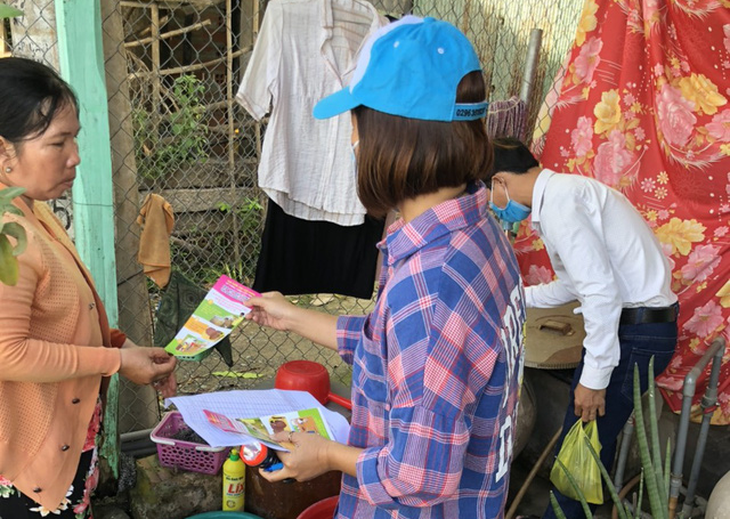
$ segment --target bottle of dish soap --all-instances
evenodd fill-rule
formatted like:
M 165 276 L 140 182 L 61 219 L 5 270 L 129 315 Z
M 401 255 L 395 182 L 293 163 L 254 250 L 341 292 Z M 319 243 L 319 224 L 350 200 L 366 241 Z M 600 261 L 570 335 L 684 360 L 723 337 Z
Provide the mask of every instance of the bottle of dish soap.
M 228 458 L 223 465 L 222 511 L 243 511 L 244 507 L 245 475 L 246 465 L 241 458 L 237 449 L 232 449 Z

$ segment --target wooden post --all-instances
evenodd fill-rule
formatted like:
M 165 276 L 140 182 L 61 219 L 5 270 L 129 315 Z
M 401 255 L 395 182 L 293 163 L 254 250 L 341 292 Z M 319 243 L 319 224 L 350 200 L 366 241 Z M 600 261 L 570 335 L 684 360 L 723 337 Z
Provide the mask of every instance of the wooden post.
M 254 46 L 257 39 L 260 27 L 260 6 L 258 0 L 254 0 L 252 25 L 253 39 L 253 44 Z M 257 162 L 260 162 L 262 149 L 261 130 L 261 123 L 256 119 L 254 128 L 255 134 L 255 141 L 257 157 Z
M 4 19 L 0 19 L 0 58 L 6 57 L 6 36 L 5 21 Z
M 81 130 L 79 138 L 82 161 L 78 168 L 78 178 L 73 188 L 74 225 L 76 246 L 82 259 L 89 269 L 95 281 L 98 292 L 105 305 L 111 326 L 116 326 L 118 313 L 114 237 L 114 212 L 109 127 L 102 46 L 100 4 L 83 0 L 55 0 L 59 59 L 62 75 L 75 90 L 79 98 Z M 119 445 L 115 434 L 107 434 L 102 444 L 102 451 L 114 476 L 119 477 Z M 108 397 L 108 407 L 115 408 L 117 392 L 112 390 Z M 110 427 L 115 431 L 115 423 L 106 422 L 105 428 Z
M 233 53 L 232 20 L 232 9 L 231 0 L 226 0 L 226 22 L 225 26 L 226 32 L 226 85 L 227 107 L 228 131 L 228 163 L 229 167 L 232 172 L 235 165 L 235 135 L 233 105 Z M 235 181 L 233 186 L 235 188 Z
M 112 157 L 112 174 L 114 189 L 116 252 L 119 310 L 119 326 L 131 340 L 142 346 L 152 345 L 152 320 L 146 280 L 142 267 L 136 260 L 139 249 L 140 229 L 136 222 L 140 207 L 132 121 L 132 107 L 129 88 L 127 53 L 125 49 L 122 13 L 117 0 L 102 0 L 103 39 Z M 140 386 L 122 378 L 119 385 L 119 407 L 125 411 L 115 420 L 120 434 L 154 427 L 159 418 L 159 412 L 156 392 L 149 386 Z
M 226 0 L 226 15 L 225 19 L 226 41 L 226 88 L 227 110 L 228 136 L 228 166 L 231 194 L 237 202 L 233 207 L 230 215 L 233 235 L 234 259 L 234 267 L 238 268 L 241 262 L 240 245 L 240 226 L 236 209 L 239 205 L 238 203 L 235 168 L 235 135 L 233 107 L 233 61 L 232 8 L 232 4 L 231 0 Z
M 152 89 L 151 112 L 151 121 L 153 140 L 155 147 L 159 139 L 159 119 L 161 103 L 161 83 L 160 70 L 161 66 L 160 49 L 160 25 L 159 6 L 156 2 L 151 5 L 151 33 L 152 43 L 151 47 L 152 57 Z

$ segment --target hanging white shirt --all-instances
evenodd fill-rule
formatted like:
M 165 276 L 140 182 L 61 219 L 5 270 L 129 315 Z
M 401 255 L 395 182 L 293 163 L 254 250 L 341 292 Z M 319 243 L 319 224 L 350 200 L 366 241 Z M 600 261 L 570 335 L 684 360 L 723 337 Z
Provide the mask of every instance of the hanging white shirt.
M 555 307 L 577 299 L 582 304 L 575 313 L 582 313 L 586 330 L 584 368 L 579 382 L 587 388 L 602 389 L 607 386 L 613 369 L 619 364 L 620 351 L 618 329 L 622 307 L 665 307 L 677 302 L 677 297 L 671 290 L 671 269 L 658 240 L 640 214 L 621 193 L 591 178 L 568 174 L 561 174 L 545 169 L 537 177 L 532 196 L 532 226 L 542 238 L 557 277 L 556 281 L 526 288 L 527 307 Z
M 356 196 L 356 180 L 350 142 L 352 127 L 349 112 L 326 120 L 317 120 L 311 115 L 314 106 L 320 99 L 346 86 L 356 63 L 357 51 L 367 35 L 386 23 L 370 3 L 360 0 L 271 0 L 268 4 L 255 46 L 235 99 L 257 120 L 263 118 L 273 106 L 263 143 L 258 175 L 258 184 L 266 194 L 289 215 L 306 220 L 323 220 L 349 227 L 363 223 L 366 211 Z

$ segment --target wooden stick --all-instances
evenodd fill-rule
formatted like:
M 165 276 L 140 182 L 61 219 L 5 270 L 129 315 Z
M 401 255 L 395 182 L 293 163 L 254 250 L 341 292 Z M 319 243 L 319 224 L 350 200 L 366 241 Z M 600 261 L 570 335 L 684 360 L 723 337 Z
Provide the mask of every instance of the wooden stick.
M 130 0 L 122 0 L 120 3 L 122 7 L 141 8 L 152 8 L 156 7 L 160 9 L 154 1 L 146 2 L 128 1 Z
M 232 4 L 231 0 L 226 0 L 226 17 L 225 21 L 226 39 L 226 90 L 228 129 L 228 163 L 231 195 L 235 200 L 237 193 L 235 171 L 235 139 L 233 109 L 233 46 L 232 21 Z M 232 218 L 233 233 L 234 257 L 235 265 L 239 265 L 241 261 L 240 224 L 238 217 Z
M 258 0 L 254 0 L 253 5 L 253 16 L 252 25 L 253 39 L 254 45 L 260 29 L 260 8 Z M 262 142 L 261 129 L 261 125 L 259 121 L 256 121 L 254 132 L 255 134 L 255 142 L 257 157 L 260 161 L 261 155 Z
M 159 118 L 159 108 L 161 104 L 161 78 L 160 71 L 161 67 L 160 58 L 160 42 L 159 38 L 160 30 L 160 25 L 159 6 L 155 4 L 151 6 L 151 11 L 152 65 L 152 110 L 151 114 L 152 134 L 156 140 L 158 138 Z
M 228 56 L 222 56 L 222 57 L 194 65 L 189 65 L 172 68 L 159 70 L 159 77 L 170 75 L 180 74 L 207 68 L 225 61 Z M 129 79 L 132 80 L 144 79 L 148 75 L 154 74 L 154 72 L 149 73 L 131 73 Z M 233 58 L 237 57 L 251 50 L 251 46 L 231 53 Z
M 138 37 L 142 37 L 143 36 L 151 31 L 151 27 L 148 27 L 140 31 Z M 164 26 L 169 20 L 171 16 L 167 15 L 161 19 L 160 22 L 161 26 Z
M 559 438 L 562 431 L 562 426 L 556 432 L 543 451 L 522 485 L 514 499 L 504 519 L 512 519 L 515 513 L 517 508 L 528 489 L 532 481 L 541 467 L 546 458 L 551 454 Z
M 218 101 L 220 102 L 211 103 L 207 105 L 200 105 L 190 109 L 195 113 L 206 113 L 218 109 L 225 108 L 229 105 L 227 101 Z M 173 118 L 177 113 L 168 109 L 166 113 L 161 115 L 161 120 L 167 120 Z M 222 125 L 210 126 L 211 131 L 225 132 L 228 124 L 220 124 Z M 173 103 L 175 102 L 174 98 L 170 96 L 169 100 Z
M 0 18 L 0 58 L 6 57 L 6 53 L 9 56 L 6 45 L 6 37 L 5 20 Z
M 162 40 L 199 29 L 211 24 L 212 22 L 209 18 L 203 21 L 187 27 L 159 34 L 158 38 Z M 124 43 L 125 48 L 130 48 L 146 44 L 154 41 L 154 37 L 150 35 L 150 37 L 129 42 Z
M 225 22 L 226 38 L 226 91 L 228 127 L 229 131 L 228 162 L 232 172 L 234 167 L 235 151 L 234 145 L 235 141 L 233 109 L 233 51 L 232 16 L 232 9 L 231 0 L 226 0 L 226 18 Z

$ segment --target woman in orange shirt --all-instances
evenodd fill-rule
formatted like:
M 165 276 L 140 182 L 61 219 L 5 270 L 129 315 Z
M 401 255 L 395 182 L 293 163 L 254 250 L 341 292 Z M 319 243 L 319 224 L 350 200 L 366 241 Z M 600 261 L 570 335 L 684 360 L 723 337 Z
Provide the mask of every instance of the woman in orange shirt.
M 19 272 L 17 284 L 10 286 L 0 283 L 0 458 L 0 517 L 18 519 L 46 517 L 82 519 L 90 516 L 89 499 L 97 480 L 95 440 L 99 432 L 106 378 L 117 372 L 137 384 L 152 384 L 166 397 L 175 393 L 174 360 L 161 348 L 140 348 L 117 330 L 110 330 L 105 311 L 88 272 L 63 227 L 44 202 L 57 198 L 72 186 L 80 160 L 76 139 L 80 129 L 78 118 L 79 104 L 70 87 L 50 68 L 27 59 L 9 58 L 0 61 L 0 187 L 24 187 L 25 192 L 13 201 L 20 214 L 2 214 L 2 223 L 14 222 L 25 228 L 28 248 L 18 256 Z

